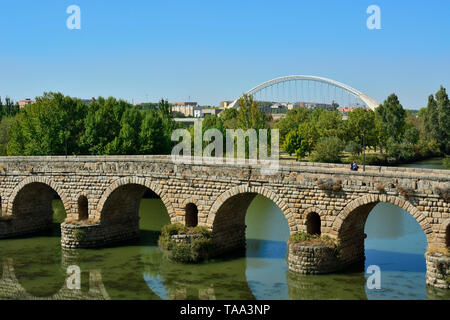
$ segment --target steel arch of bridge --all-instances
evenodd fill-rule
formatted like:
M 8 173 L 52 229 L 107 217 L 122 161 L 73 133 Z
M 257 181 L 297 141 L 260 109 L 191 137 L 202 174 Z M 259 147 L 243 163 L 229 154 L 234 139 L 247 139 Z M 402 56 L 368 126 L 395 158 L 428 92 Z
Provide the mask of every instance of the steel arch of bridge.
M 367 95 L 345 84 L 329 79 L 322 77 L 317 76 L 299 75 L 291 75 L 277 78 L 267 81 L 257 86 L 246 92 L 246 94 L 253 95 L 258 92 L 268 87 L 270 87 L 276 84 L 290 81 L 301 80 L 314 81 L 332 85 L 342 89 L 357 97 L 369 107 L 373 110 L 380 105 L 378 102 Z M 239 99 L 235 99 L 231 105 L 227 108 L 233 108 L 237 103 Z

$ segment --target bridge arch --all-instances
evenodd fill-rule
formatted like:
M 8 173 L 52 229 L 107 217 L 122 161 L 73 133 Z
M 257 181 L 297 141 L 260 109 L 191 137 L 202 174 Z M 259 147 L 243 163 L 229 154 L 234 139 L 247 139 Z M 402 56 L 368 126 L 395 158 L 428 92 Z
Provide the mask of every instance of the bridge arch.
M 339 88 L 346 91 L 359 99 L 363 102 L 370 108 L 373 110 L 380 105 L 377 101 L 365 94 L 347 85 L 337 81 L 322 77 L 318 76 L 304 75 L 291 75 L 277 78 L 267 81 L 253 88 L 245 93 L 249 95 L 253 95 L 258 92 L 268 87 L 272 86 L 276 84 L 281 83 L 298 80 L 303 80 L 314 81 L 331 85 Z M 230 104 L 229 108 L 235 107 L 239 99 L 237 99 Z
M 116 180 L 106 189 L 102 196 L 97 205 L 96 215 L 96 219 L 101 222 L 104 217 L 103 212 L 105 208 L 105 205 L 112 194 L 120 188 L 129 185 L 134 185 L 147 188 L 149 189 L 159 196 L 164 204 L 172 221 L 176 218 L 176 213 L 174 208 L 166 193 L 154 182 L 148 179 L 135 177 L 124 177 Z M 141 195 L 139 199 L 143 196 Z
M 367 219 L 373 208 L 379 203 L 390 203 L 408 212 L 416 221 L 420 226 L 426 236 L 428 245 L 433 241 L 432 237 L 432 229 L 427 220 L 426 215 L 414 206 L 410 201 L 396 196 L 392 196 L 375 194 L 370 194 L 358 198 L 352 201 L 344 207 L 335 219 L 332 228 L 330 236 L 334 237 L 339 243 L 340 258 L 344 267 L 357 263 L 360 264 L 364 262 L 365 258 L 365 247 L 364 245 L 366 236 L 365 231 L 365 227 Z
M 14 215 L 14 205 L 17 200 L 19 193 L 23 192 L 24 188 L 33 184 L 40 184 L 45 185 L 50 188 L 57 193 L 61 200 L 67 215 L 71 213 L 71 202 L 69 197 L 67 196 L 65 191 L 56 183 L 52 180 L 46 177 L 36 176 L 28 177 L 22 180 L 13 190 L 9 198 L 6 210 L 6 215 Z
M 356 199 L 347 204 L 340 212 L 334 222 L 332 228 L 333 233 L 337 235 L 350 215 L 355 212 L 355 210 L 364 206 L 372 205 L 374 207 L 377 203 L 383 202 L 390 203 L 399 207 L 411 214 L 421 227 L 424 232 L 427 236 L 428 241 L 428 237 L 432 232 L 430 224 L 427 222 L 426 215 L 418 209 L 409 201 L 399 197 L 395 196 L 380 195 L 376 194 L 372 194 L 370 195 L 366 195 Z M 368 213 L 370 213 L 371 208 Z
M 212 231 L 212 239 L 216 249 L 216 254 L 220 254 L 233 251 L 240 252 L 246 248 L 246 225 L 245 220 L 248 209 L 250 205 L 256 196 L 260 195 L 273 202 L 279 208 L 286 219 L 289 226 L 289 233 L 292 234 L 296 229 L 291 209 L 282 198 L 277 195 L 274 191 L 264 187 L 241 185 L 226 191 L 217 198 L 212 207 L 207 221 L 207 225 Z
M 235 196 L 240 194 L 249 193 L 258 194 L 263 196 L 274 202 L 281 210 L 289 222 L 293 217 L 293 213 L 291 209 L 283 199 L 278 196 L 275 192 L 265 187 L 257 187 L 253 186 L 241 185 L 228 190 L 218 196 L 211 208 L 207 221 L 207 226 L 213 226 L 216 216 L 219 210 L 224 203 L 229 199 Z

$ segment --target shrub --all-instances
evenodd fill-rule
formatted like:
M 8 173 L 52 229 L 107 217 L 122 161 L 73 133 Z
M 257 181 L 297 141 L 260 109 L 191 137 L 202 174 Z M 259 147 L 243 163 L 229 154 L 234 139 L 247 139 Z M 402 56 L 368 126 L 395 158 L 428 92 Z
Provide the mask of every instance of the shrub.
M 188 227 L 179 223 L 174 224 L 170 224 L 163 227 L 158 242 L 159 246 L 165 250 L 169 250 L 169 258 L 175 261 L 186 263 L 194 263 L 206 259 L 209 255 L 213 248 L 211 238 L 212 240 L 212 232 L 205 227 L 201 226 L 193 227 Z M 177 242 L 171 237 L 177 235 L 186 235 L 191 237 L 187 238 L 186 241 Z
M 288 245 L 294 244 L 309 245 L 325 245 L 329 247 L 333 247 L 333 248 L 337 247 L 336 243 L 330 238 L 327 236 L 312 235 L 305 232 L 300 231 L 290 236 L 288 241 Z
M 85 230 L 81 229 L 75 229 L 74 234 L 74 238 L 75 240 L 80 242 L 86 239 L 86 235 L 87 237 Z
M 442 198 L 447 201 L 450 201 L 450 187 L 436 187 L 435 190 L 436 193 Z
M 400 195 L 407 199 L 414 195 L 414 189 L 406 187 L 400 186 L 402 185 L 397 185 L 397 187 L 396 187 Z
M 354 155 L 359 155 L 363 150 L 362 146 L 356 142 L 355 141 L 350 141 L 347 145 L 346 144 L 345 151 L 350 153 Z
M 331 179 L 323 180 L 325 179 L 319 179 L 316 184 L 320 188 L 318 189 L 329 191 L 334 191 L 336 192 L 341 190 L 342 188 L 341 181 L 335 181 Z
M 445 168 L 450 169 L 450 156 L 446 156 L 443 160 L 443 164 Z

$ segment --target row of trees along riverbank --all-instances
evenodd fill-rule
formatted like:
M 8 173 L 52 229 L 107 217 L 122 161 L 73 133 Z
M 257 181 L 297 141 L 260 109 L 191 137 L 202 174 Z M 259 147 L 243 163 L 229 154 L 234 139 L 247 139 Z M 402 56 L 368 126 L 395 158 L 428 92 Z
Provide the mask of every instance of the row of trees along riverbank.
M 244 95 L 240 102 L 241 109 L 226 109 L 218 115 L 205 116 L 202 126 L 203 132 L 212 128 L 218 129 L 225 136 L 226 129 L 261 129 L 276 128 L 280 130 L 280 143 L 287 154 L 294 155 L 297 160 L 324 162 L 346 162 L 355 161 L 362 162 L 362 153 L 364 144 L 367 152 L 366 164 L 394 164 L 450 154 L 450 103 L 445 89 L 441 87 L 435 95 L 430 95 L 427 107 L 420 110 L 416 115 L 403 108 L 395 94 L 390 95 L 375 111 L 358 109 L 348 114 L 348 120 L 343 120 L 340 112 L 320 109 L 310 110 L 302 108 L 289 111 L 285 118 L 274 122 L 271 117 L 258 110 L 257 102 L 250 96 Z M 168 101 L 162 99 L 159 103 L 151 108 L 141 109 L 125 101 L 111 97 L 106 99 L 101 97 L 87 105 L 79 99 L 69 97 L 59 93 L 46 93 L 41 97 L 36 98 L 36 102 L 21 109 L 9 100 L 6 104 L 0 103 L 0 155 L 66 155 L 169 154 L 175 142 L 171 141 L 172 130 L 183 127 L 174 121 Z
M 398 98 L 395 94 L 390 95 L 375 111 L 363 109 L 357 109 L 348 114 L 348 120 L 343 120 L 339 113 L 317 109 L 310 111 L 303 109 L 297 109 L 289 111 L 286 117 L 275 123 L 274 127 L 279 129 L 283 150 L 290 155 L 295 155 L 297 160 L 307 160 L 321 162 L 347 163 L 353 161 L 362 162 L 363 145 L 367 150 L 366 164 L 395 164 L 415 161 L 450 154 L 450 104 L 446 89 L 441 86 L 437 94 L 429 96 L 427 107 L 419 110 L 417 114 L 403 108 Z M 444 161 L 448 166 L 450 161 L 447 157 Z

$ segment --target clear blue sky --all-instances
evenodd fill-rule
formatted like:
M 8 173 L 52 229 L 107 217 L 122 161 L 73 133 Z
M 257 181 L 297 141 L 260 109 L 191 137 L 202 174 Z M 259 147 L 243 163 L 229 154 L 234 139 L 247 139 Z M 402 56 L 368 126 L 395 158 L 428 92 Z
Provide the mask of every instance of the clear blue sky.
M 368 94 L 381 102 L 392 92 L 397 93 L 404 107 L 415 109 L 425 105 L 429 94 L 436 92 L 441 84 L 450 90 L 450 0 L 411 1 L 401 0 L 316 1 L 286 0 L 182 0 L 178 1 L 132 0 L 125 1 L 99 0 L 0 0 L 0 96 L 8 95 L 15 99 L 39 96 L 45 91 L 60 91 L 68 95 L 86 98 L 94 96 L 114 96 L 137 102 L 146 100 L 146 94 L 152 102 L 162 97 L 172 100 L 187 100 L 189 96 L 202 104 L 218 104 L 220 100 L 232 99 L 258 84 L 276 77 L 294 74 L 318 75 L 340 81 Z M 73 3 L 81 8 L 81 30 L 66 29 L 66 8 Z M 381 8 L 381 30 L 368 30 L 366 26 L 367 6 L 375 4 Z

